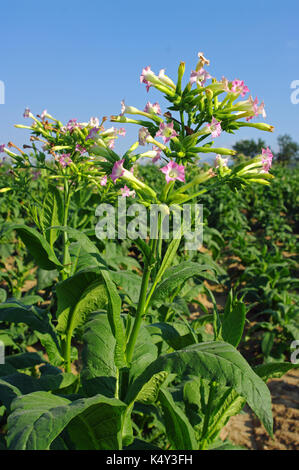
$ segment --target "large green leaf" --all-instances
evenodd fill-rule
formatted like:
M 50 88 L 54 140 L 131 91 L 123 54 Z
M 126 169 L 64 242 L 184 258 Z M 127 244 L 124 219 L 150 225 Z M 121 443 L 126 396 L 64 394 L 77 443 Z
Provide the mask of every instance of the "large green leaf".
M 137 304 L 138 303 L 141 285 L 142 280 L 141 276 L 140 276 L 129 271 L 123 271 L 110 271 L 109 273 L 111 278 L 115 283 L 118 288 L 121 288 L 120 294 L 125 294 L 129 296 L 133 303 Z
M 57 329 L 61 334 L 71 334 L 77 328 L 85 323 L 90 313 L 99 309 L 104 308 L 107 303 L 107 296 L 105 286 L 100 271 L 96 270 L 86 270 L 77 273 L 73 276 L 60 283 L 56 287 L 56 292 L 58 304 L 57 315 L 58 320 Z
M 148 331 L 146 327 L 142 325 L 139 331 L 136 343 L 134 349 L 131 365 L 129 371 L 129 385 L 133 384 L 137 377 L 141 375 L 148 366 L 157 358 L 158 354 L 157 348 L 153 342 L 151 336 Z
M 127 406 L 119 400 L 98 395 L 90 398 L 79 399 L 72 402 L 67 399 L 45 392 L 35 392 L 28 395 L 17 397 L 12 403 L 11 407 L 12 411 L 8 419 L 8 448 L 15 450 L 48 450 L 51 444 L 66 428 L 70 439 L 78 450 L 116 450 L 121 448 L 121 437 L 123 421 L 123 415 Z
M 42 355 L 36 352 L 24 352 L 26 353 L 21 353 L 13 355 L 7 356 L 5 358 L 5 362 L 11 365 L 16 369 L 22 369 L 31 368 L 42 363 L 46 362 L 46 361 L 42 356 Z
M 49 185 L 43 204 L 41 213 L 40 217 L 40 221 L 42 228 L 45 233 L 46 238 L 49 244 L 52 248 L 60 232 L 56 229 L 51 227 L 63 225 L 63 201 L 61 192 L 53 185 Z
M 108 298 L 108 317 L 111 328 L 116 341 L 115 346 L 115 362 L 116 366 L 120 368 L 126 366 L 126 356 L 125 352 L 126 348 L 126 340 L 123 322 L 121 318 L 121 299 L 118 293 L 115 285 L 111 279 L 108 271 L 103 270 L 101 271 L 104 281 Z
M 36 229 L 22 225 L 13 225 L 9 228 L 16 231 L 39 267 L 46 270 L 61 269 L 62 265 L 56 256 L 50 245 L 46 239 Z
M 216 280 L 215 276 L 207 271 L 211 269 L 209 266 L 196 263 L 192 262 L 184 262 L 179 265 L 168 269 L 161 283 L 157 287 L 154 292 L 151 300 L 153 301 L 162 302 L 169 298 L 170 294 L 182 285 L 188 279 L 196 276 L 202 278 L 211 280 L 215 282 Z
M 115 340 L 106 314 L 102 313 L 95 313 L 89 319 L 84 328 L 83 340 L 84 346 L 82 353 L 83 371 L 82 369 L 81 378 L 84 391 L 89 396 L 94 395 L 100 391 L 107 396 L 113 397 L 115 393 L 117 370 L 114 360 Z
M 160 341 L 164 341 L 172 348 L 176 350 L 181 349 L 194 343 L 194 339 L 187 325 L 182 322 L 176 322 L 172 323 L 155 323 L 145 326 L 157 344 L 160 337 Z
M 244 397 L 252 409 L 261 420 L 269 433 L 272 434 L 272 427 L 273 423 L 271 405 L 271 398 L 269 390 L 260 377 L 255 374 L 246 361 L 232 345 L 226 343 L 220 342 L 209 342 L 197 344 L 175 352 L 161 356 L 152 363 L 147 368 L 135 381 L 129 389 L 125 401 L 130 403 L 134 400 L 143 386 L 155 374 L 161 371 L 176 373 L 179 378 L 190 376 L 195 376 L 205 378 L 211 381 L 215 381 L 221 385 L 231 387 L 240 395 Z
M 61 370 L 59 374 L 43 375 L 39 378 L 36 378 L 23 373 L 19 373 L 15 372 L 9 375 L 1 377 L 0 382 L 0 401 L 9 409 L 12 400 L 18 396 L 28 394 L 37 391 L 51 391 L 55 392 L 65 389 L 74 383 L 78 378 L 70 373 L 62 373 Z
M 173 449 L 178 450 L 196 450 L 198 446 L 193 428 L 184 413 L 174 401 L 170 393 L 165 389 L 161 387 L 159 394 L 159 400 L 161 404 L 167 433 L 167 437 L 169 440 Z
M 55 330 L 51 322 L 51 318 L 49 313 L 34 306 L 26 306 L 17 301 L 12 302 L 7 302 L 0 305 L 0 321 L 6 321 L 12 323 L 23 323 L 29 326 L 34 331 L 35 331 L 42 344 L 46 349 L 50 361 L 55 365 L 60 365 L 63 361 L 60 351 L 60 343 Z

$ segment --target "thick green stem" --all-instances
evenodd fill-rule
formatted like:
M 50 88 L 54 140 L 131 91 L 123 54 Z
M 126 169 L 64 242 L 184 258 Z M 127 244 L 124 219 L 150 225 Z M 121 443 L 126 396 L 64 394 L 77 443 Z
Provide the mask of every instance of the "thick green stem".
M 151 269 L 146 262 L 144 268 L 141 289 L 136 315 L 132 331 L 128 342 L 127 349 L 127 360 L 129 364 L 132 359 L 133 354 L 135 345 L 141 325 L 145 309 L 146 297 L 150 276 Z
M 65 230 L 63 233 L 63 264 L 64 268 L 61 274 L 62 281 L 68 278 L 67 270 L 66 266 L 69 264 L 70 260 L 68 245 L 68 234 Z M 68 223 L 68 217 L 70 201 L 71 194 L 67 180 L 65 177 L 64 182 L 64 204 L 63 225 L 65 227 L 67 227 Z
M 180 111 L 181 127 L 182 135 L 184 138 L 185 132 L 184 116 L 184 112 L 182 111 Z

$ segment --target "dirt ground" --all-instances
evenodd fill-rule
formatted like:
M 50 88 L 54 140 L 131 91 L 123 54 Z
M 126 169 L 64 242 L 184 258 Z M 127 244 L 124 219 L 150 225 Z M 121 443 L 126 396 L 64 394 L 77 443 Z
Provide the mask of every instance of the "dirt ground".
M 272 397 L 272 406 L 274 422 L 274 439 L 270 438 L 259 421 L 249 408 L 245 408 L 245 413 L 232 417 L 221 433 L 221 439 L 228 439 L 235 444 L 251 450 L 299 450 L 299 370 L 295 370 L 289 372 L 280 379 L 273 379 L 268 382 Z

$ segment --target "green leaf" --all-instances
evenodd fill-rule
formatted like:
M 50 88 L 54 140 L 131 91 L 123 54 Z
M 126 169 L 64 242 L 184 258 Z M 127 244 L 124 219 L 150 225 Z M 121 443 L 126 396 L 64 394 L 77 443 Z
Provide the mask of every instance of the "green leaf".
M 0 401 L 9 409 L 11 402 L 18 396 L 28 394 L 37 391 L 51 391 L 56 392 L 65 389 L 77 381 L 79 378 L 70 373 L 62 373 L 60 370 L 60 373 L 55 375 L 43 375 L 38 379 L 23 373 L 18 373 L 16 372 L 6 376 L 1 377 L 0 384 Z
M 142 325 L 139 331 L 137 340 L 135 346 L 131 364 L 129 371 L 129 385 L 133 384 L 137 377 L 141 375 L 148 366 L 157 358 L 158 354 L 157 348 L 153 342 L 148 330 L 146 327 Z
M 105 286 L 100 271 L 96 270 L 86 270 L 77 273 L 73 276 L 60 283 L 56 287 L 56 292 L 58 305 L 57 314 L 58 323 L 57 330 L 62 334 L 67 334 L 71 335 L 78 327 L 83 325 L 87 319 L 90 313 L 105 307 L 107 303 L 107 298 Z
M 155 282 L 156 280 L 157 284 L 162 278 L 166 270 L 171 264 L 178 249 L 180 244 L 181 238 L 177 238 L 179 239 L 173 239 L 170 243 L 168 247 L 160 267 L 156 276 Z
M 197 444 L 194 431 L 189 421 L 181 409 L 177 406 L 169 392 L 163 388 L 159 392 L 159 400 L 161 404 L 167 433 L 167 437 L 169 440 L 173 449 L 178 450 L 194 450 L 198 449 L 198 444 Z
M 159 337 L 169 345 L 172 349 L 178 350 L 190 345 L 194 343 L 193 337 L 188 328 L 184 323 L 175 322 L 173 323 L 155 323 L 151 324 L 146 327 L 152 336 L 156 338 L 157 342 Z
M 237 301 L 229 308 L 225 309 L 222 324 L 222 334 L 223 340 L 237 347 L 241 340 L 244 328 L 246 316 L 246 308 L 244 302 Z
M 9 450 L 48 450 L 52 442 L 66 429 L 71 440 L 77 450 L 114 450 L 121 449 L 121 436 L 124 412 L 127 406 L 119 400 L 98 395 L 90 398 L 79 399 L 72 402 L 64 398 L 44 392 L 36 392 L 25 396 L 18 397 L 11 403 L 12 412 L 8 419 L 8 434 L 7 441 Z
M 8 228 L 11 230 L 15 230 L 22 240 L 28 250 L 34 259 L 37 265 L 43 269 L 47 270 L 60 269 L 62 268 L 62 264 L 60 263 L 50 245 L 46 239 L 35 229 L 24 225 L 13 225 Z
M 95 395 L 100 389 L 102 394 L 112 397 L 115 395 L 115 390 L 117 370 L 114 361 L 115 339 L 111 330 L 107 315 L 103 313 L 95 313 L 89 319 L 84 328 L 83 340 L 84 344 L 82 355 L 83 369 L 81 375 L 82 385 L 85 392 L 88 396 Z
M 46 238 L 49 244 L 52 248 L 59 234 L 59 230 L 50 227 L 63 225 L 63 201 L 61 192 L 53 185 L 49 185 L 43 204 L 41 213 L 40 218 L 41 227 L 45 233 Z
M 147 383 L 153 375 L 161 371 L 165 371 L 177 374 L 178 378 L 193 376 L 201 377 L 218 383 L 221 385 L 231 387 L 240 395 L 244 397 L 249 405 L 263 423 L 267 431 L 272 435 L 272 427 L 273 423 L 271 405 L 271 398 L 269 390 L 262 380 L 255 374 L 246 361 L 232 345 L 218 341 L 202 343 L 190 346 L 185 349 L 161 356 L 152 363 L 147 368 L 136 380 L 129 389 L 126 398 L 126 402 L 130 402 L 134 400 L 145 383 Z
M 207 272 L 211 267 L 192 262 L 184 262 L 179 265 L 168 269 L 168 270 L 165 274 L 165 278 L 157 287 L 153 294 L 151 300 L 158 302 L 164 302 L 170 296 L 172 292 L 180 286 L 188 279 L 195 276 L 205 279 L 215 281 L 215 277 Z
M 5 289 L 1 288 L 0 289 L 0 303 L 1 303 L 5 302 L 7 298 L 7 294 Z
M 194 378 L 193 380 L 186 383 L 183 390 L 186 413 L 195 429 L 198 434 L 198 437 L 201 444 L 201 448 L 205 448 L 216 439 L 222 429 L 226 424 L 231 416 L 238 414 L 243 408 L 246 402 L 244 398 L 238 395 L 232 388 L 224 387 L 214 382 L 211 383 L 204 379 Z
M 45 348 L 51 361 L 55 362 L 55 365 L 60 365 L 63 360 L 60 353 L 60 343 L 55 330 L 51 322 L 51 318 L 50 313 L 47 312 L 34 306 L 26 306 L 16 301 L 12 302 L 7 302 L 0 305 L 0 321 L 6 321 L 12 323 L 23 323 L 29 326 L 36 334 Z
M 33 367 L 42 363 L 46 362 L 46 361 L 41 355 L 41 354 L 33 352 L 24 352 L 26 353 L 14 354 L 16 355 L 7 356 L 5 357 L 5 361 L 16 369 L 24 369 Z
M 285 362 L 281 363 L 272 363 L 262 364 L 255 367 L 254 368 L 254 372 L 265 381 L 266 381 L 271 378 L 279 378 L 281 377 L 290 370 L 299 368 L 299 364 L 293 364 L 289 362 Z
M 116 341 L 115 348 L 115 358 L 114 358 L 116 366 L 120 368 L 126 366 L 126 356 L 125 352 L 126 348 L 126 341 L 124 327 L 121 317 L 121 299 L 118 293 L 115 285 L 110 278 L 108 271 L 101 270 L 101 272 L 105 283 L 108 300 L 108 317 L 112 332 L 114 336 Z
M 137 304 L 138 302 L 141 286 L 142 278 L 138 275 L 128 271 L 123 271 L 111 271 L 109 272 L 111 279 L 115 282 L 116 286 L 121 288 L 120 293 L 128 294 L 133 303 Z

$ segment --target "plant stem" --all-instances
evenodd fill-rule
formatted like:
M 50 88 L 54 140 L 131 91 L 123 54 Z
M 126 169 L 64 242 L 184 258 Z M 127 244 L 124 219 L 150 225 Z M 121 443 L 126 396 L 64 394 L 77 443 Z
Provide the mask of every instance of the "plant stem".
M 138 335 L 139 330 L 141 326 L 143 316 L 145 308 L 146 296 L 150 277 L 151 269 L 146 261 L 144 268 L 140 295 L 138 304 L 137 311 L 133 327 L 128 343 L 127 348 L 127 360 L 129 364 L 132 359 L 134 348 Z
M 184 116 L 184 113 L 181 109 L 180 113 L 181 125 L 182 135 L 184 138 L 185 132 Z
M 64 204 L 63 225 L 65 227 L 67 227 L 68 223 L 68 217 L 70 201 L 71 194 L 68 183 L 67 179 L 65 176 L 64 183 Z M 69 263 L 70 259 L 69 255 L 68 242 L 68 235 L 66 231 L 64 231 L 63 234 L 63 264 L 64 268 L 61 274 L 62 281 L 63 279 L 64 281 L 68 277 L 65 266 Z

